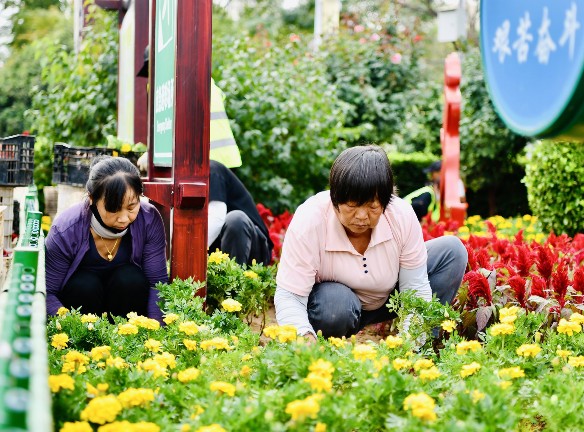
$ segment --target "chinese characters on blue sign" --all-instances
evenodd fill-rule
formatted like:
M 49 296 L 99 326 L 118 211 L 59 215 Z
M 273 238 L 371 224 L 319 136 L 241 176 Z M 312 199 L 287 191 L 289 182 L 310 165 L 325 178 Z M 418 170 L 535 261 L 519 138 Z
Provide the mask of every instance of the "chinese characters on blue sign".
M 580 124 L 583 109 L 584 82 L 582 78 L 584 61 L 584 4 L 574 0 L 490 0 L 481 2 L 481 46 L 486 80 L 497 111 L 509 127 L 522 134 L 534 136 L 555 136 L 561 134 L 574 137 L 579 136 L 584 129 Z

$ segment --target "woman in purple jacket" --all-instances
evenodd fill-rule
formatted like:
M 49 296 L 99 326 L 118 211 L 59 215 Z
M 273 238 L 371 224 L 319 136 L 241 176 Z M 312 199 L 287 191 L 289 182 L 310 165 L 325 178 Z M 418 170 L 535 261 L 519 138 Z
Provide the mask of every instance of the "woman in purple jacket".
M 161 321 L 162 315 L 157 303 L 158 299 L 155 283 L 168 281 L 166 262 L 166 240 L 162 218 L 156 208 L 148 203 L 139 201 L 144 189 L 137 169 L 127 158 L 97 157 L 92 163 L 87 184 L 88 198 L 60 214 L 55 220 L 46 239 L 46 267 L 47 313 L 54 316 L 60 307 L 75 308 L 81 307 L 81 312 L 101 315 L 104 311 L 111 315 L 124 316 L 131 311 Z

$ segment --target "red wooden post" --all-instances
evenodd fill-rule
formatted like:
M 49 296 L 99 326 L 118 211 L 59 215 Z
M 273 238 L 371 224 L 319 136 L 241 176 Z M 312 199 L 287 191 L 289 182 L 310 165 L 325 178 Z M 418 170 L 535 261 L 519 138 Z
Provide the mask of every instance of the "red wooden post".
M 443 126 L 440 132 L 442 152 L 442 160 L 440 194 L 440 221 L 453 220 L 463 226 L 466 215 L 467 203 L 460 203 L 459 184 L 459 168 L 460 152 L 459 129 L 461 98 L 460 88 L 461 72 L 461 66 L 459 57 L 457 53 L 450 53 L 445 60 L 444 91 L 444 99 Z
M 192 276 L 196 280 L 202 281 L 206 280 L 207 246 L 207 210 L 209 173 L 211 37 L 211 0 L 177 1 L 177 16 L 174 91 L 174 131 L 171 169 L 157 166 L 153 164 L 154 110 L 149 110 L 150 131 L 148 180 L 145 184 L 146 195 L 154 201 L 168 208 L 172 208 L 171 263 L 171 278 L 178 277 L 185 279 Z M 155 81 L 156 45 L 156 2 L 162 0 L 151 0 L 150 57 L 150 82 L 152 87 Z M 154 106 L 155 89 L 151 88 L 149 96 L 150 107 Z M 206 295 L 204 288 L 198 295 Z

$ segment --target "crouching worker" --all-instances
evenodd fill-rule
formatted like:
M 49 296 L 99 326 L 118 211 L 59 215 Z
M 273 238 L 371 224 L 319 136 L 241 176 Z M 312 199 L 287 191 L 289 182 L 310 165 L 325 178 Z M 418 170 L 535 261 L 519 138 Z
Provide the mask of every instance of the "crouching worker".
M 444 236 L 424 243 L 421 227 L 411 205 L 393 194 L 394 186 L 393 174 L 386 154 L 379 146 L 361 146 L 344 150 L 334 162 L 329 176 L 330 191 L 321 192 L 310 198 L 298 208 L 287 231 L 277 275 L 277 288 L 275 296 L 276 317 L 279 324 L 296 326 L 299 334 L 314 339 L 319 329 L 325 337 L 349 337 L 367 325 L 386 321 L 395 317 L 386 306 L 390 294 L 395 290 L 414 290 L 417 296 L 429 302 L 434 292 L 443 304 L 451 302 L 457 293 L 467 264 L 467 252 L 460 240 L 453 236 Z
M 60 307 L 81 308 L 82 313 L 103 314 L 126 316 L 130 311 L 161 321 L 162 315 L 157 303 L 156 283 L 168 281 L 166 262 L 166 243 L 162 217 L 152 204 L 140 201 L 143 189 L 138 169 L 126 158 L 96 157 L 92 163 L 86 187 L 88 196 L 84 201 L 71 207 L 57 216 L 46 239 L 46 267 L 47 313 L 54 316 Z
M 252 197 L 243 184 L 231 170 L 217 161 L 211 160 L 210 165 L 208 220 L 208 241 L 209 251 L 212 252 L 218 249 L 235 259 L 237 263 L 251 265 L 253 260 L 268 266 L 271 260 L 273 247 L 268 230 L 259 213 Z

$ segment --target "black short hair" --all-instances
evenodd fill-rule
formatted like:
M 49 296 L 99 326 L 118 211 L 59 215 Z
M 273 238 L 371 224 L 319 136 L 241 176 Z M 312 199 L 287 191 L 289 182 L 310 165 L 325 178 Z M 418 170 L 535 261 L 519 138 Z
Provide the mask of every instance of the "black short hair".
M 122 207 L 124 198 L 128 190 L 133 191 L 139 198 L 143 192 L 143 187 L 138 168 L 131 163 L 128 159 L 122 157 L 98 156 L 92 161 L 90 169 L 89 178 L 86 184 L 86 189 L 90 197 L 95 203 L 103 197 L 106 211 L 113 213 L 119 211 Z
M 384 210 L 390 202 L 394 188 L 394 182 L 392 170 L 386 153 L 378 146 L 372 145 L 354 147 L 344 150 L 336 159 L 332 166 L 329 178 L 331 200 L 335 208 L 348 202 L 353 202 L 359 205 L 378 199 Z

